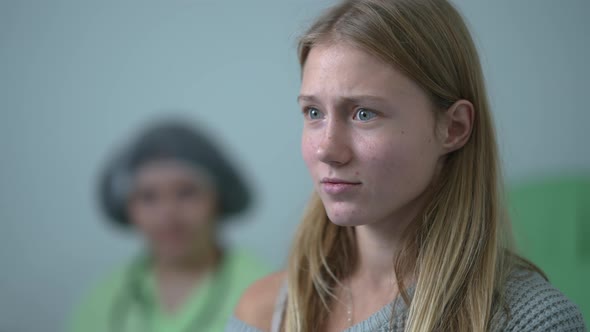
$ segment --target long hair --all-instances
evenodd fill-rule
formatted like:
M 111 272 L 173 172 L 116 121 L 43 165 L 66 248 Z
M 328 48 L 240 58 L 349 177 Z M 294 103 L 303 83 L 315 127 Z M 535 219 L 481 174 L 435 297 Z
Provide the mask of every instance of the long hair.
M 443 112 L 458 100 L 465 99 L 473 104 L 475 112 L 471 136 L 462 148 L 447 155 L 439 175 L 429 188 L 428 201 L 404 235 L 404 242 L 392 265 L 397 278 L 401 296 L 408 306 L 406 331 L 488 331 L 503 307 L 503 289 L 509 273 L 516 265 L 532 270 L 536 267 L 512 253 L 510 225 L 503 203 L 498 150 L 481 67 L 477 51 L 466 24 L 457 10 L 447 0 L 347 0 L 332 8 L 319 18 L 300 39 L 298 50 L 302 69 L 310 51 L 315 45 L 323 43 L 347 42 L 390 64 L 418 84 L 432 99 L 434 112 Z M 350 275 L 357 261 L 354 229 L 337 226 L 330 222 L 320 199 L 314 194 L 296 236 L 288 264 L 289 294 L 283 329 L 290 332 L 314 331 L 321 330 L 342 280 Z M 416 287 L 411 299 L 407 291 L 410 281 Z

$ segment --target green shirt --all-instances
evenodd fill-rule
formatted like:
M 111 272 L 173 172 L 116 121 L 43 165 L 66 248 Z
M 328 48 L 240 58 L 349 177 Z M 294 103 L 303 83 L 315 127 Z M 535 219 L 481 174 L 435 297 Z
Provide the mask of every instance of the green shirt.
M 227 252 L 218 269 L 209 275 L 193 290 L 182 307 L 172 314 L 163 311 L 157 298 L 154 276 L 146 264 L 136 261 L 117 271 L 98 285 L 83 303 L 77 308 L 70 325 L 69 332 L 172 332 L 205 331 L 223 331 L 226 324 L 243 292 L 250 284 L 270 271 L 268 267 L 247 254 L 236 252 Z

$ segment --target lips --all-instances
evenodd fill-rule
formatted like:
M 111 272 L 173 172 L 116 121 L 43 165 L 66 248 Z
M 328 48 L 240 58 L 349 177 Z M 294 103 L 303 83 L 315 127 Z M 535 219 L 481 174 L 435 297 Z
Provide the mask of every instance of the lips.
M 352 192 L 360 187 L 361 182 L 355 181 L 351 181 L 342 179 L 334 178 L 323 178 L 320 182 L 322 190 L 326 193 L 330 195 L 339 195 Z

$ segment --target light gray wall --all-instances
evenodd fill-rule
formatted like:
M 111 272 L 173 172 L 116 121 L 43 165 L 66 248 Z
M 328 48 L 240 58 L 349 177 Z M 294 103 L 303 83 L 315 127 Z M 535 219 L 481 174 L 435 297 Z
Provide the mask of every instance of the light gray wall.
M 179 110 L 184 117 L 207 123 L 256 186 L 257 205 L 227 232 L 230 242 L 259 254 L 277 267 L 282 265 L 291 238 L 311 188 L 299 151 L 300 116 L 296 102 L 299 75 L 295 52 L 295 38 L 328 1 L 300 0 L 206 1 L 202 0 L 142 1 L 0 0 L 0 221 L 3 226 L 0 235 L 0 331 L 61 331 L 66 313 L 95 280 L 137 250 L 137 240 L 106 227 L 93 198 L 96 173 L 111 149 L 146 121 L 162 115 L 164 110 Z M 498 132 L 507 174 L 511 180 L 526 176 L 590 168 L 590 149 L 587 145 L 590 116 L 587 104 L 590 50 L 589 1 L 510 0 L 494 1 L 456 1 L 470 22 L 481 52 L 498 126 Z

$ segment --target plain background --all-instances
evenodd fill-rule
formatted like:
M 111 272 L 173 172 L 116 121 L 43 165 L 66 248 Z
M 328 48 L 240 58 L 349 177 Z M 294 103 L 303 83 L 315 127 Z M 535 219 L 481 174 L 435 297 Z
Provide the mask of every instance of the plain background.
M 95 205 L 96 174 L 112 150 L 148 121 L 176 113 L 192 121 L 206 125 L 248 177 L 256 192 L 256 206 L 226 229 L 228 243 L 252 251 L 278 268 L 282 266 L 294 231 L 312 188 L 300 155 L 299 140 L 302 119 L 296 102 L 299 84 L 299 70 L 296 58 L 296 39 L 315 16 L 333 1 L 297 0 L 207 1 L 203 0 L 133 1 L 0 0 L 0 223 L 0 331 L 61 331 L 69 311 L 93 283 L 115 266 L 127 260 L 140 246 L 135 238 L 109 227 Z M 507 180 L 512 182 L 538 175 L 573 172 L 590 168 L 590 150 L 587 136 L 590 120 L 588 105 L 590 66 L 589 24 L 590 0 L 512 0 L 490 1 L 460 0 L 455 2 L 469 22 L 480 52 L 488 83 Z

